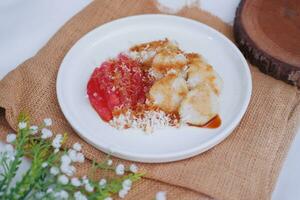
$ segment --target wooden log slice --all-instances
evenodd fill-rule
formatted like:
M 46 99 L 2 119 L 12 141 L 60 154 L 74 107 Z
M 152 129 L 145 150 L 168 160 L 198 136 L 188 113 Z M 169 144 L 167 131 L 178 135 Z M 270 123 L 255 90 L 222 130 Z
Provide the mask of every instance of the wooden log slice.
M 234 27 L 234 33 L 235 39 L 240 49 L 248 60 L 259 68 L 263 72 L 276 78 L 284 81 L 290 84 L 294 84 L 300 88 L 300 0 L 242 0 L 236 12 Z

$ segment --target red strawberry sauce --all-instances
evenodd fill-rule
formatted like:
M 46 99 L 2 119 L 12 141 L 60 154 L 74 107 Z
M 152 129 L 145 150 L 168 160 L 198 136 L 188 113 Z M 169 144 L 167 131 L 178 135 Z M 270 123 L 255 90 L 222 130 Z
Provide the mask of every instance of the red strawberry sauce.
M 142 70 L 141 64 L 125 55 L 121 54 L 115 59 L 106 61 L 94 70 L 88 82 L 87 87 L 87 92 L 90 102 L 93 107 L 104 121 L 110 121 L 113 117 L 113 113 L 118 110 L 122 109 L 133 109 L 139 104 L 144 104 L 146 99 L 146 95 L 151 87 L 152 83 L 147 72 Z

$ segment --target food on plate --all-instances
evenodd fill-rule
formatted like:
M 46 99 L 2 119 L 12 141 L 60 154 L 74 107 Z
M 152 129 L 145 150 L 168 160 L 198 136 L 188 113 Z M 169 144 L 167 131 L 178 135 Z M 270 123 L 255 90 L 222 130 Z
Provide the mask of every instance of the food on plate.
M 87 92 L 90 103 L 102 120 L 114 127 L 120 129 L 135 128 L 150 132 L 166 127 L 178 127 L 186 125 L 190 125 L 202 127 L 217 128 L 220 124 L 219 112 L 220 96 L 222 89 L 223 81 L 211 65 L 207 63 L 201 55 L 196 53 L 187 53 L 181 50 L 176 42 L 165 39 L 135 45 L 126 52 L 122 52 L 115 58 L 107 60 L 94 70 L 87 84 Z

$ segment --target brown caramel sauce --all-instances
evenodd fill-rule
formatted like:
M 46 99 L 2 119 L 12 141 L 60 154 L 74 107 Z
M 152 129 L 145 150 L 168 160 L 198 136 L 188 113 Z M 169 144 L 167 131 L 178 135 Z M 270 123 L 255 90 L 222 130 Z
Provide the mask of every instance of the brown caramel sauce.
M 187 125 L 197 127 L 204 128 L 209 128 L 214 129 L 220 127 L 222 123 L 222 121 L 219 115 L 216 116 L 210 120 L 210 121 L 203 125 L 198 125 L 189 124 Z

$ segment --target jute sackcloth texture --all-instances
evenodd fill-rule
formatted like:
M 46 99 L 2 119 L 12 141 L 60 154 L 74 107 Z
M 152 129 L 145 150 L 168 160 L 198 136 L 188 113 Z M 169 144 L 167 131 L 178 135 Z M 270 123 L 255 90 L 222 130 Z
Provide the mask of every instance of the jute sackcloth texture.
M 250 67 L 253 80 L 253 92 L 248 110 L 240 124 L 225 141 L 205 153 L 186 160 L 164 164 L 139 164 L 142 170 L 147 172 L 145 178 L 135 186 L 128 199 L 151 199 L 157 190 L 167 190 L 170 199 L 244 199 L 269 199 L 282 163 L 293 137 L 299 124 L 300 102 L 299 94 L 295 88 L 261 73 L 255 67 Z M 56 78 L 59 67 L 68 50 L 84 35 L 88 32 L 106 22 L 119 18 L 136 14 L 159 13 L 153 0 L 96 0 L 65 24 L 45 46 L 33 57 L 24 62 L 0 81 L 0 104 L 2 116 L 0 118 L 0 128 L 2 140 L 9 128 L 16 129 L 16 120 L 20 110 L 30 113 L 33 123 L 40 123 L 44 117 L 51 117 L 54 122 L 53 129 L 55 133 L 67 132 L 70 137 L 66 145 L 68 147 L 75 142 L 83 143 L 85 156 L 91 160 L 102 160 L 105 155 L 82 140 L 73 130 L 64 117 L 58 105 L 56 94 Z M 186 8 L 176 14 L 205 23 L 225 34 L 228 38 L 232 39 L 232 27 L 223 22 L 218 18 L 204 11 L 194 8 Z M 90 163 L 86 163 L 80 170 L 82 174 Z M 115 159 L 116 162 L 128 163 L 126 161 Z

